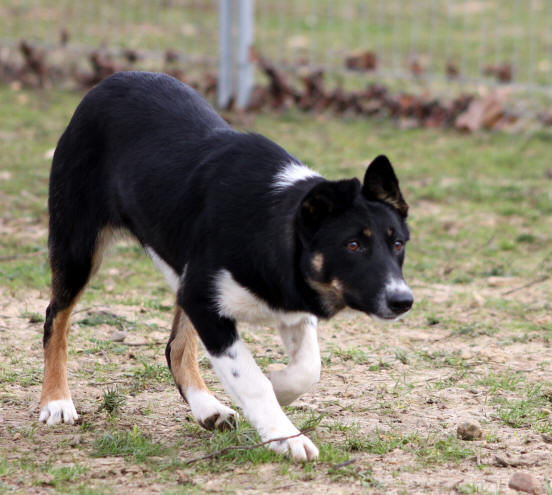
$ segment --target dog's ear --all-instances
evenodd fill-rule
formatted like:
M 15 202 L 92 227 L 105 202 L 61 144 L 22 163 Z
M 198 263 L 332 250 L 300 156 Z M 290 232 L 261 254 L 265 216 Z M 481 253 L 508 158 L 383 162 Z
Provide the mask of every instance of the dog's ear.
M 309 240 L 316 232 L 327 217 L 332 214 L 337 214 L 351 206 L 355 198 L 360 192 L 360 183 L 357 178 L 338 181 L 323 181 L 314 186 L 306 195 L 301 202 L 297 216 L 296 222 L 298 231 L 303 240 Z
M 385 155 L 378 155 L 368 167 L 365 174 L 362 190 L 362 194 L 369 200 L 381 201 L 391 206 L 397 210 L 402 217 L 406 218 L 408 213 L 408 206 L 401 193 L 398 180 L 390 162 Z

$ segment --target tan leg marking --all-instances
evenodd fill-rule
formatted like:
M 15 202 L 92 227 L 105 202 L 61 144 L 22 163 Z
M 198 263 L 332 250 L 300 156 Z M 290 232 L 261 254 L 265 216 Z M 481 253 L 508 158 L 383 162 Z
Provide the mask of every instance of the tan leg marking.
M 198 338 L 197 333 L 192 323 L 184 311 L 177 306 L 173 322 L 170 344 L 170 368 L 177 386 L 181 394 L 190 406 L 194 417 L 202 427 L 211 430 L 216 428 L 222 430 L 234 427 L 237 421 L 237 413 L 221 403 L 211 394 L 200 375 L 197 352 L 197 344 Z
M 40 404 L 41 411 L 39 421 L 47 421 L 49 425 L 61 422 L 73 423 L 78 417 L 72 401 L 67 379 L 68 341 L 71 314 L 86 286 L 86 283 L 68 307 L 58 312 L 53 318 L 50 331 L 50 335 L 44 349 L 44 376 Z M 98 235 L 93 256 L 91 262 L 91 270 L 89 278 L 98 271 L 101 264 L 103 254 L 113 235 L 111 228 L 105 228 Z M 53 269 L 52 278 L 53 291 L 50 302 L 50 307 L 55 307 L 55 292 L 64 289 L 55 286 L 60 284 Z
M 67 353 L 68 337 L 70 326 L 70 318 L 74 303 L 71 306 L 57 313 L 53 320 L 50 337 L 44 349 L 44 377 L 40 404 L 41 408 L 49 402 L 55 400 L 70 399 L 70 394 L 67 379 Z
M 180 307 L 177 307 L 173 321 L 170 350 L 171 370 L 174 379 L 183 396 L 190 385 L 198 390 L 208 390 L 200 374 L 198 363 L 197 346 L 198 338 L 196 330 L 186 314 Z

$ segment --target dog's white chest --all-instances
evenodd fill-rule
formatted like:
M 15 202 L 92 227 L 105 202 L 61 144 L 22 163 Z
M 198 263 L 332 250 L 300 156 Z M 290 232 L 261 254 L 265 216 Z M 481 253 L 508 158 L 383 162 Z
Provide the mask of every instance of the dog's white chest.
M 243 321 L 253 323 L 271 323 L 282 324 L 288 326 L 295 325 L 311 315 L 305 312 L 287 312 L 274 310 L 250 291 L 236 282 L 229 271 L 223 269 L 216 275 L 216 302 L 219 314 L 224 317 L 231 318 L 238 321 Z

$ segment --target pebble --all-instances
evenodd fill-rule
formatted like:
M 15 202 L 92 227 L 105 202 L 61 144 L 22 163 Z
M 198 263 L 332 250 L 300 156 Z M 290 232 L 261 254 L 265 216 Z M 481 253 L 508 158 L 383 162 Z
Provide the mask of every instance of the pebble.
M 81 443 L 82 439 L 80 435 L 76 435 L 71 438 L 68 444 L 69 446 L 74 448 L 75 447 Z
M 463 440 L 471 441 L 478 440 L 482 438 L 482 429 L 479 423 L 473 420 L 471 421 L 466 421 L 460 424 L 457 428 L 457 437 Z
M 122 331 L 114 331 L 110 336 L 110 340 L 114 342 L 123 342 L 129 333 Z
M 552 435 L 550 435 L 545 433 L 543 434 L 542 435 L 542 439 L 547 443 L 552 443 Z
M 532 474 L 523 472 L 517 472 L 513 474 L 508 483 L 508 487 L 515 490 L 535 495 L 539 495 L 540 491 L 539 492 L 538 482 Z

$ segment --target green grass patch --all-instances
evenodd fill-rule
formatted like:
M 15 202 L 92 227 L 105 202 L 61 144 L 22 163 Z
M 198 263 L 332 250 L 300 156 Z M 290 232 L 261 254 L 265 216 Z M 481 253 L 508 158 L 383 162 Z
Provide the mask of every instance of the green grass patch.
M 104 410 L 111 416 L 117 416 L 124 405 L 126 401 L 126 396 L 120 391 L 116 388 L 109 388 L 103 392 L 102 401 L 100 408 L 100 410 Z
M 148 388 L 150 389 L 154 389 L 156 384 L 173 384 L 173 379 L 167 366 L 163 364 L 151 364 L 145 361 L 142 361 L 141 366 L 135 368 L 130 372 L 125 374 L 131 378 L 130 394 L 134 394 L 139 393 Z
M 169 448 L 153 440 L 151 434 L 141 431 L 135 424 L 131 430 L 123 430 L 107 432 L 97 437 L 94 441 L 92 455 L 95 457 L 106 457 L 121 456 L 139 463 L 145 462 L 148 457 L 166 455 L 169 453 Z
M 378 431 L 365 435 L 352 431 L 347 435 L 343 444 L 346 450 L 353 452 L 365 452 L 380 455 L 385 455 L 396 449 L 414 454 L 421 465 L 436 465 L 451 462 L 457 462 L 469 456 L 474 455 L 474 451 L 464 442 L 451 435 L 442 436 L 434 435 L 423 436 L 417 433 L 404 434 L 396 431 L 388 432 Z
M 525 395 L 522 399 L 502 398 L 501 397 L 495 398 L 493 402 L 497 405 L 497 417 L 510 427 L 517 428 L 532 428 L 540 432 L 544 432 L 548 433 L 552 432 L 552 418 L 550 414 L 550 409 L 552 406 L 552 389 L 549 384 L 545 385 L 541 384 L 533 384 L 526 386 Z

